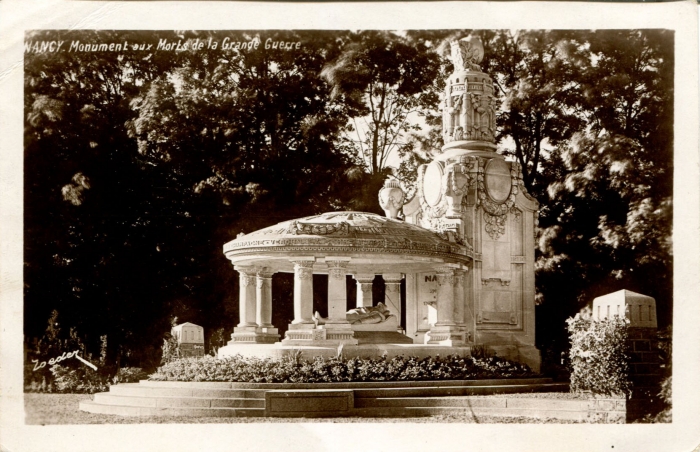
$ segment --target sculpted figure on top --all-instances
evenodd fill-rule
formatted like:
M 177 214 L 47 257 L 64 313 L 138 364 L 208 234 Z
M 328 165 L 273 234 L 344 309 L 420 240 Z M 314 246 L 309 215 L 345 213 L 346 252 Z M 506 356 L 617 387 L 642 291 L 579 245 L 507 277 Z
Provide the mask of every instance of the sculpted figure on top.
M 467 70 L 479 71 L 481 70 L 478 64 L 482 61 L 484 54 L 484 48 L 481 41 L 478 37 L 471 36 L 459 40 L 451 42 L 451 59 L 453 63 L 455 72 Z
M 443 136 L 445 144 L 455 141 L 484 141 L 493 143 L 495 139 L 496 102 L 493 83 L 489 76 L 481 71 L 479 64 L 484 56 L 484 48 L 480 38 L 473 36 L 451 42 L 451 58 L 454 68 L 453 74 L 447 79 L 446 87 L 441 106 L 443 110 Z

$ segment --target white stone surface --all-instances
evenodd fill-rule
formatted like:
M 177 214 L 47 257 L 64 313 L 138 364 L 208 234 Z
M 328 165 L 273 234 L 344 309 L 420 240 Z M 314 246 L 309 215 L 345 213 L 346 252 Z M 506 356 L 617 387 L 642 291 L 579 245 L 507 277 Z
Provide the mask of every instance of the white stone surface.
M 615 316 L 624 317 L 630 321 L 629 327 L 642 327 L 657 328 L 657 323 L 655 299 L 649 296 L 623 289 L 619 291 L 595 298 L 593 302 L 593 318 L 597 320 L 608 318 Z

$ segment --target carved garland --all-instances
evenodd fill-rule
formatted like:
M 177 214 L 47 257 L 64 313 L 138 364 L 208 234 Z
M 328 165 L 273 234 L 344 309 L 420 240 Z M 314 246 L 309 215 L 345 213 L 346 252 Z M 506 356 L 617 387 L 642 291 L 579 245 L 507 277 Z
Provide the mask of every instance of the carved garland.
M 293 221 L 289 226 L 285 232 L 289 234 L 299 235 L 297 234 L 324 235 L 334 234 L 345 235 L 349 235 L 350 231 L 350 225 L 345 222 L 341 222 L 333 224 L 320 223 L 316 224 L 312 223 L 302 223 L 298 221 Z
M 505 233 L 505 227 L 507 219 L 507 214 L 510 212 L 517 216 L 519 215 L 519 210 L 515 208 L 515 200 L 519 190 L 519 171 L 517 162 L 511 163 L 511 190 L 507 199 L 501 203 L 497 203 L 490 199 L 486 192 L 485 183 L 485 166 L 489 159 L 479 158 L 479 163 L 477 177 L 478 196 L 477 197 L 477 205 L 481 205 L 484 211 L 484 219 L 486 223 L 485 227 L 486 231 L 493 240 L 497 240 L 501 235 Z

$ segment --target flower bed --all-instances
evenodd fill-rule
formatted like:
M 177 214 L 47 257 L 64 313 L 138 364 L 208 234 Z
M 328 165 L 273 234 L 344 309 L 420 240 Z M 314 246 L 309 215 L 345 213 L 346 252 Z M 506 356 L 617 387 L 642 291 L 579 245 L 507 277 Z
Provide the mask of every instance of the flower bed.
M 496 378 L 520 378 L 538 376 L 528 366 L 495 357 L 476 358 L 472 357 L 465 358 L 454 355 L 419 359 L 414 357 L 374 358 L 349 358 L 336 357 L 330 358 L 316 357 L 312 360 L 304 360 L 298 354 L 279 358 L 261 358 L 236 356 L 218 359 L 210 356 L 198 358 L 185 358 L 175 360 L 160 367 L 148 379 L 162 381 L 205 381 L 271 383 L 357 382 L 368 381 L 410 381 L 443 380 L 466 380 Z

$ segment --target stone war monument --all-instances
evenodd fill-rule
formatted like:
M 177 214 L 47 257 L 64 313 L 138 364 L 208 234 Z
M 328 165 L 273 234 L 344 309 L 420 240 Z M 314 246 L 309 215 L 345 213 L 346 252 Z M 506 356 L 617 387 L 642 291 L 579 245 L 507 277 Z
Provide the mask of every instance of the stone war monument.
M 189 322 L 186 322 L 175 326 L 171 329 L 171 333 L 178 341 L 182 358 L 183 357 L 199 357 L 204 356 L 204 330 L 201 326 L 193 324 Z
M 239 308 L 240 320 L 228 345 L 220 349 L 220 357 L 237 353 L 278 354 L 290 349 L 325 350 L 330 354 L 341 348 L 347 356 L 469 354 L 472 345 L 486 346 L 501 357 L 522 362 L 538 371 L 541 357 L 535 346 L 534 236 L 538 203 L 526 193 L 519 164 L 505 160 L 495 149 L 496 103 L 492 79 L 479 68 L 484 50 L 479 38 L 469 37 L 450 43 L 454 72 L 448 77 L 442 103 L 444 145 L 429 164 L 419 167 L 417 194 L 408 202 L 397 180 L 388 180 L 377 197 L 386 216 L 362 212 L 333 212 L 283 222 L 239 237 L 224 245 L 224 252 L 240 276 Z M 294 317 L 283 339 L 271 321 L 272 304 L 271 279 L 276 272 L 294 273 Z M 312 311 L 312 274 L 328 274 L 327 318 Z M 372 283 L 376 275 L 382 275 L 386 287 L 382 306 L 373 306 Z M 357 284 L 357 306 L 348 310 L 346 295 L 346 275 L 352 275 Z M 400 291 L 401 282 L 405 282 L 405 297 Z

